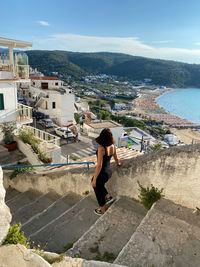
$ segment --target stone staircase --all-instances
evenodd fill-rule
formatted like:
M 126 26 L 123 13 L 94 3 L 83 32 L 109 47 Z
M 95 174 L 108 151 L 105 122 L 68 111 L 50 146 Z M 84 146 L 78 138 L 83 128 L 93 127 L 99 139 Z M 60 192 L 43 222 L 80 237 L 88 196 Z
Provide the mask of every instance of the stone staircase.
M 169 200 L 163 199 L 154 204 L 148 214 L 141 204 L 127 197 L 118 197 L 108 208 L 107 212 L 102 216 L 95 215 L 93 211 L 97 204 L 95 198 L 91 195 L 81 196 L 71 192 L 62 197 L 53 191 L 42 195 L 37 191 L 29 190 L 22 193 L 8 187 L 6 197 L 6 203 L 9 207 L 12 213 L 12 223 L 17 222 L 21 222 L 26 237 L 30 237 L 31 241 L 41 245 L 46 251 L 55 252 L 65 252 L 69 256 L 82 258 L 90 261 L 92 266 L 105 266 L 103 262 L 108 261 L 117 266 L 121 265 L 139 267 L 147 266 L 162 267 L 171 266 L 196 267 L 200 266 L 200 214 L 188 208 L 175 204 Z M 103 261 L 98 265 L 92 265 L 94 260 L 98 260 Z

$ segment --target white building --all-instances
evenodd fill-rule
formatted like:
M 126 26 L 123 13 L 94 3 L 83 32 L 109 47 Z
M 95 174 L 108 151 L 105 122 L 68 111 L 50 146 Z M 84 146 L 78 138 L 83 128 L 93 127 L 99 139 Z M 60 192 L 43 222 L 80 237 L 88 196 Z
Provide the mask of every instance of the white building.
M 177 136 L 173 134 L 167 134 L 164 136 L 164 140 L 171 146 L 176 145 L 179 143 L 179 140 Z
M 122 125 L 116 122 L 110 120 L 106 120 L 104 121 L 96 121 L 83 123 L 83 131 L 89 135 L 87 136 L 90 136 L 97 137 L 104 128 L 108 128 L 112 131 L 113 137 L 115 141 L 115 143 L 119 148 L 120 143 L 120 139 L 124 131 Z
M 31 77 L 31 84 L 28 90 L 28 101 L 35 102 L 34 106 L 39 112 L 43 113 L 53 119 L 55 123 L 61 126 L 68 126 L 74 123 L 74 107 L 75 97 L 71 89 L 65 86 L 63 86 L 64 82 L 55 77 Z
M 17 103 L 17 83 L 29 82 L 29 71 L 28 58 L 26 54 L 17 52 L 17 53 L 12 52 L 14 48 L 21 49 L 26 49 L 32 45 L 31 43 L 22 41 L 12 40 L 13 39 L 0 38 L 0 46 L 7 47 L 9 52 L 1 53 L 0 56 L 0 123 L 7 122 L 16 122 L 20 124 L 32 123 L 32 108 Z
M 116 110 L 121 110 L 126 109 L 126 104 L 124 103 L 115 103 L 114 108 Z

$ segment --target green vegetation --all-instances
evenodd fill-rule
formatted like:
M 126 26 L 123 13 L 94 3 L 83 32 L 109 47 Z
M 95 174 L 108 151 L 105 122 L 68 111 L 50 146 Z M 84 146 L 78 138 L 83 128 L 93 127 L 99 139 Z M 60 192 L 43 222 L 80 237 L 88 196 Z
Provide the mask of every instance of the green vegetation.
M 77 124 L 81 123 L 80 122 L 80 117 L 78 113 L 74 113 L 74 117 Z
M 89 258 L 88 260 L 92 260 L 101 261 L 110 262 L 112 263 L 115 259 L 116 257 L 117 256 L 112 253 L 106 251 L 102 256 L 99 250 L 99 247 L 97 242 L 94 243 L 95 246 L 90 248 L 89 249 L 90 252 L 96 254 L 93 258 Z
M 146 78 L 151 78 L 153 84 L 177 87 L 188 87 L 186 86 L 200 87 L 200 65 L 196 64 L 189 64 L 173 61 L 162 60 L 139 57 L 117 53 L 108 53 L 104 52 L 96 53 L 84 53 L 61 51 L 44 51 L 36 50 L 34 51 L 27 51 L 29 58 L 30 65 L 34 68 L 37 68 L 46 75 L 48 75 L 52 72 L 57 72 L 62 75 L 62 79 L 67 79 L 69 75 L 76 80 L 81 80 L 82 77 L 88 75 L 102 73 L 116 75 L 124 79 L 137 80 L 143 80 Z M 111 89 L 104 88 L 109 92 Z
M 3 139 L 4 143 L 8 145 L 13 143 L 14 139 L 14 131 L 16 128 L 16 124 L 11 122 L 7 122 L 3 123 L 1 127 L 1 131 L 3 132 Z
M 39 147 L 39 144 L 41 141 L 35 138 L 34 139 L 33 133 L 29 130 L 25 129 L 27 130 L 21 130 L 19 133 L 20 139 L 25 143 L 30 144 L 33 150 L 38 156 L 38 157 L 43 163 L 47 163 L 47 164 L 52 162 L 52 159 L 47 157 L 45 152 L 42 152 Z
M 15 224 L 11 226 L 10 226 L 6 239 L 3 244 L 3 245 L 10 244 L 19 244 L 23 245 L 27 248 L 30 248 L 30 244 L 29 239 L 28 239 L 24 236 L 24 232 L 22 231 L 21 230 L 21 223 L 17 223 L 19 224 Z
M 78 159 L 78 157 L 76 156 L 70 156 L 73 161 L 77 161 Z
M 144 187 L 138 182 L 140 193 L 140 195 L 138 197 L 140 198 L 141 202 L 147 210 L 149 210 L 153 204 L 155 202 L 160 199 L 160 198 L 164 196 L 162 193 L 163 192 L 163 188 L 160 190 L 152 185 L 151 184 L 151 188 L 147 187 L 147 188 Z
M 160 143 L 158 143 L 153 146 L 153 150 L 156 151 L 160 150 L 162 148 L 162 144 Z
M 15 168 L 12 173 L 11 172 L 10 179 L 11 179 L 15 178 L 19 173 L 23 173 L 27 171 L 33 170 L 33 167 L 20 167 L 22 168 L 17 169 L 19 168 Z

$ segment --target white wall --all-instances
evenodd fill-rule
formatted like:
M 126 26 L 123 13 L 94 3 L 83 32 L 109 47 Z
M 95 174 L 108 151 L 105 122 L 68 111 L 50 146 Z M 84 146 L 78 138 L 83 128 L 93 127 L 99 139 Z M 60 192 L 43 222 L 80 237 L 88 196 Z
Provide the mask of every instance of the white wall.
M 48 83 L 48 89 L 57 89 L 64 84 L 63 83 L 63 82 L 59 80 L 31 80 L 31 85 L 32 85 L 36 87 L 41 88 L 41 83 Z M 54 85 L 56 84 L 58 83 L 58 85 Z M 35 85 L 34 84 L 35 82 Z
M 66 95 L 61 95 L 61 122 L 60 120 L 61 125 L 69 125 L 71 121 L 73 124 L 74 118 L 74 107 L 75 97 L 73 93 L 64 94 Z
M 11 81 L 12 82 L 0 82 L 0 93 L 3 93 L 4 101 L 4 110 L 0 110 L 0 123 L 14 121 L 16 121 L 17 117 L 17 88 L 15 83 Z

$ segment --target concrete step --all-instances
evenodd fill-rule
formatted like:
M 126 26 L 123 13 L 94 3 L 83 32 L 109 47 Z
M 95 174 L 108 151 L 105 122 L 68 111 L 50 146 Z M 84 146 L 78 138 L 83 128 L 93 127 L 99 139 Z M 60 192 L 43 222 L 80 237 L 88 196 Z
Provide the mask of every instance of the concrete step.
M 8 187 L 6 190 L 5 202 L 6 202 L 11 199 L 15 197 L 19 194 L 22 193 L 18 191 L 11 187 Z
M 18 195 L 11 199 L 6 202 L 7 205 L 10 209 L 12 216 L 21 208 L 24 206 L 33 202 L 42 195 L 38 191 L 32 190 L 28 190 L 28 191 L 18 194 Z
M 143 266 L 166 267 L 170 266 L 193 267 L 199 266 L 200 260 L 200 214 L 192 212 L 194 210 L 177 205 L 170 201 L 165 199 L 162 199 L 156 203 L 147 214 L 129 241 L 120 253 L 115 261 L 116 264 L 124 264 L 128 266 L 142 267 Z
M 107 211 L 104 215 L 100 217 L 98 221 L 74 244 L 73 248 L 68 255 L 74 255 L 78 254 L 81 258 L 90 259 L 96 259 L 105 260 L 104 256 L 109 258 L 108 259 L 111 263 L 115 259 L 124 246 L 129 240 L 133 233 L 140 223 L 146 214 L 146 210 L 144 208 L 141 204 L 126 197 L 121 197 L 113 203 L 113 204 Z
M 41 212 L 48 208 L 48 207 L 58 199 L 60 198 L 60 195 L 52 191 L 46 194 L 42 195 L 33 202 L 30 204 L 25 205 L 16 212 L 15 213 L 12 217 L 12 223 L 16 223 L 21 222 L 22 226 L 25 222 L 31 221 L 31 219 L 32 219 L 40 214 L 41 214 Z
M 42 248 L 47 244 L 45 248 L 46 251 L 60 252 L 64 251 L 65 246 L 67 246 L 71 243 L 73 243 L 79 239 L 90 227 L 98 218 L 98 216 L 94 214 L 93 210 L 97 207 L 97 203 L 95 199 L 89 195 L 80 201 L 70 209 L 66 211 L 55 219 L 50 222 L 38 231 L 30 236 L 31 240 L 33 240 L 36 244 L 40 242 Z
M 54 220 L 77 203 L 78 202 L 79 202 L 82 197 L 81 196 L 74 193 L 68 193 L 68 194 L 62 197 L 56 201 L 45 210 L 30 221 L 22 225 L 22 229 L 27 237 L 35 233 L 46 225 L 53 220 Z

